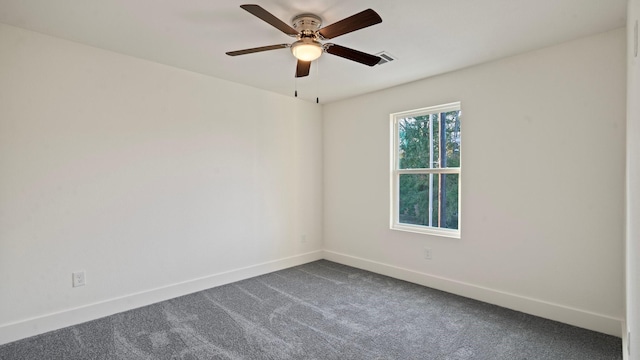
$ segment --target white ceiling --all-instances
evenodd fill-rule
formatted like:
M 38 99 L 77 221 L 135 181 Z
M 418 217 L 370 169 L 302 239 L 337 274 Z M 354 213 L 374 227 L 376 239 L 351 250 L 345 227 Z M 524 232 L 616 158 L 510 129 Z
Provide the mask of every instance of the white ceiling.
M 310 77 L 294 80 L 296 60 L 287 48 L 235 57 L 226 56 L 225 51 L 292 42 L 292 39 L 239 7 L 245 1 L 215 0 L 0 0 L 0 22 L 101 48 L 291 96 L 297 86 L 299 98 L 326 103 L 451 71 L 472 65 L 624 26 L 627 0 L 316 0 L 304 1 L 282 0 L 259 0 L 255 2 L 288 24 L 295 15 L 311 12 L 319 15 L 327 25 L 368 8 L 374 9 L 383 19 L 382 23 L 336 38 L 330 42 L 373 54 L 385 51 L 396 57 L 396 61 L 379 66 L 370 67 L 328 54 L 313 63 Z

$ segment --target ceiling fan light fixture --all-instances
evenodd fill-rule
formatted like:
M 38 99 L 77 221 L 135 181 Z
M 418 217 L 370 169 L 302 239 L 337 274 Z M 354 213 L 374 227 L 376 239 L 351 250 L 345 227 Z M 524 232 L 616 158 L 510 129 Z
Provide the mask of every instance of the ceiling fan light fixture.
M 297 41 L 292 44 L 291 47 L 292 54 L 298 59 L 302 61 L 311 61 L 315 60 L 321 56 L 323 51 L 323 46 L 317 41 L 312 39 L 306 38 Z

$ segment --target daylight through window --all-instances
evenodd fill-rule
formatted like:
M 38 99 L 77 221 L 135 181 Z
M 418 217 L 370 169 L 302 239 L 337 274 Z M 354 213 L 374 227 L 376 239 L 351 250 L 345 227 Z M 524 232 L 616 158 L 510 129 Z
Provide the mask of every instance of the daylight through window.
M 459 238 L 460 208 L 460 177 L 461 171 L 460 156 L 461 140 L 460 121 L 461 115 L 460 102 L 399 113 L 391 115 L 393 139 L 392 143 L 391 200 L 391 229 L 411 231 Z

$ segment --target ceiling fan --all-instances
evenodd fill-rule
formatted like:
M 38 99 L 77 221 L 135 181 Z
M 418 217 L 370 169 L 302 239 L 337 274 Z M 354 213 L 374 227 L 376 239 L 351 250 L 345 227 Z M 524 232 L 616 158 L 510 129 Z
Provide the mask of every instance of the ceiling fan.
M 322 21 L 319 16 L 312 14 L 303 14 L 293 17 L 291 27 L 258 5 L 248 4 L 240 7 L 288 35 L 297 39 L 293 44 L 286 43 L 228 52 L 227 55 L 234 56 L 285 48 L 290 48 L 294 56 L 298 59 L 295 77 L 309 76 L 311 62 L 321 56 L 324 52 L 370 66 L 377 64 L 381 59 L 380 57 L 332 43 L 321 44 L 321 40 L 330 39 L 383 22 L 381 18 L 373 9 L 368 9 L 322 28 Z

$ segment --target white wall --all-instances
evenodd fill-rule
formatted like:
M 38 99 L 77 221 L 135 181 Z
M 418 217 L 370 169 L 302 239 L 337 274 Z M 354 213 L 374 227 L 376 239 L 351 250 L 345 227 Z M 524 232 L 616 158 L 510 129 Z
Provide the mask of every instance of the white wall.
M 624 316 L 624 246 L 625 88 L 625 30 L 621 29 L 339 102 L 326 105 L 324 109 L 325 253 L 327 258 L 527 312 L 607 333 L 621 335 L 621 321 Z M 389 230 L 389 113 L 458 101 L 462 103 L 462 204 L 461 239 L 444 238 Z M 424 246 L 432 248 L 433 260 L 422 259 Z M 400 61 L 385 66 L 402 66 Z
M 0 343 L 231 281 L 320 258 L 322 238 L 322 131 L 320 106 L 260 90 L 11 27 L 0 24 Z M 81 288 L 71 288 L 71 272 L 85 269 L 88 284 Z
M 637 38 L 634 33 L 640 17 L 640 0 L 630 0 L 628 8 L 627 32 L 628 46 L 627 104 L 628 108 L 627 129 L 627 180 L 626 249 L 627 278 L 626 289 L 626 315 L 627 329 L 632 333 L 628 339 L 630 346 L 629 360 L 640 360 L 640 227 L 640 100 L 640 56 L 635 53 Z

